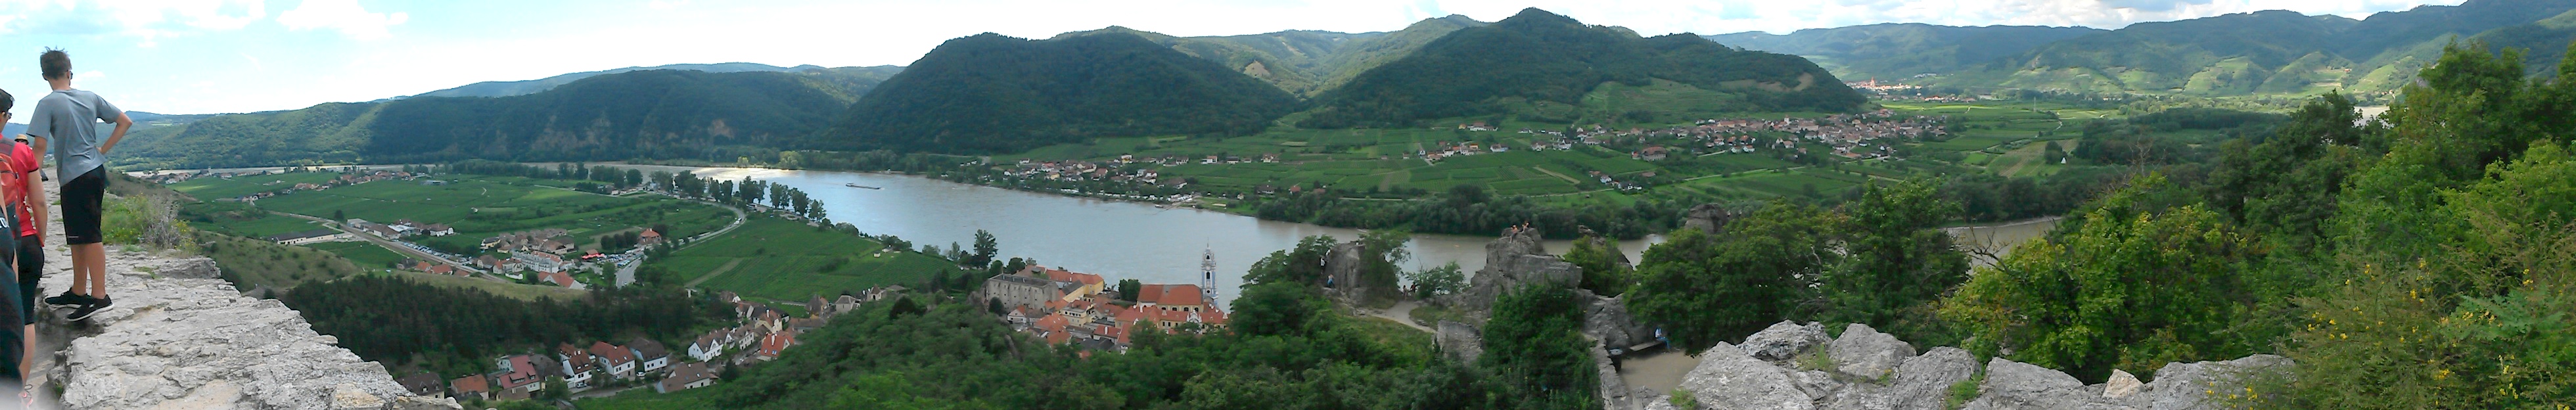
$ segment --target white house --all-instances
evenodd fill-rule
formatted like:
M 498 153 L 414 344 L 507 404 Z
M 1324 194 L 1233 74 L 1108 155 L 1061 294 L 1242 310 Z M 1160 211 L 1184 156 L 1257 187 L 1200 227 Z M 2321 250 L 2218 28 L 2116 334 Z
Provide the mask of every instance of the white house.
M 621 378 L 631 378 L 635 376 L 636 362 L 633 356 L 633 352 L 626 348 L 608 344 L 603 341 L 595 343 L 588 349 L 594 361 L 612 377 Z
M 689 346 L 686 353 L 692 360 L 700 362 L 710 361 L 722 352 L 723 336 L 729 332 L 724 329 L 717 329 L 699 337 Z
M 648 373 L 662 370 L 671 364 L 670 356 L 667 349 L 659 343 L 651 339 L 639 338 L 631 342 L 628 347 L 634 353 L 634 357 L 638 365 L 637 371 Z

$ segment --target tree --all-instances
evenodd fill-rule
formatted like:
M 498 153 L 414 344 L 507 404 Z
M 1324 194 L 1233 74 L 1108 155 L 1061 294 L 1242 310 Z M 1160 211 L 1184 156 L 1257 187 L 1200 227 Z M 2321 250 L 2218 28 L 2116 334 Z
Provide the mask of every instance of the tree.
M 1323 235 L 1305 237 L 1293 250 L 1276 251 L 1255 263 L 1246 273 L 1245 280 L 1246 284 L 1275 283 L 1291 283 L 1311 286 L 1322 285 L 1325 281 L 1323 265 L 1331 250 L 1339 242 L 1332 237 Z
M 1411 258 L 1406 246 L 1412 239 L 1407 231 L 1392 229 L 1378 229 L 1364 232 L 1359 240 L 1364 263 L 1361 269 L 1358 285 L 1368 290 L 1368 299 L 1379 301 L 1384 301 L 1401 295 L 1398 281 L 1402 270 L 1399 264 Z
M 968 266 L 981 267 L 989 265 L 998 253 L 998 241 L 996 237 L 986 230 L 978 229 L 974 235 L 973 244 L 973 251 L 964 264 Z
M 1525 394 L 1576 398 L 1589 402 L 1598 386 L 1595 365 L 1589 353 L 1590 342 L 1581 334 L 1583 312 L 1570 289 L 1546 284 L 1532 284 L 1508 292 L 1497 299 L 1492 316 L 1483 329 L 1483 354 L 1478 357 L 1479 365 L 1490 370 Z
M 1918 343 L 1947 343 L 1954 340 L 1928 306 L 1944 292 L 1965 280 L 1968 267 L 1965 255 L 1953 248 L 1952 237 L 1937 228 L 1957 214 L 1959 206 L 1938 195 L 1935 182 L 1928 179 L 1914 179 L 1893 183 L 1872 182 L 1864 187 L 1859 200 L 1843 205 L 1839 229 L 1847 256 L 1837 268 L 1824 274 L 1820 283 L 1824 303 L 1821 318 L 1832 322 L 1863 323 Z
M 1617 296 L 1627 291 L 1632 280 L 1631 271 L 1615 240 L 1606 239 L 1596 235 L 1586 235 L 1573 242 L 1573 247 L 1562 256 L 1565 261 L 1576 265 L 1582 269 L 1581 287 L 1604 296 Z
M 1294 283 L 1261 283 L 1245 287 L 1243 296 L 1233 302 L 1232 328 L 1238 334 L 1250 336 L 1283 335 L 1301 335 L 1310 330 L 1321 327 L 1328 318 L 1324 313 L 1330 310 L 1330 304 L 1314 293 L 1311 287 Z
M 1813 281 L 1838 262 L 1838 254 L 1830 245 L 1835 216 L 1818 209 L 1783 201 L 1773 203 L 1747 216 L 1727 222 L 1722 235 L 1712 235 L 1696 229 L 1681 229 L 1665 241 L 1648 249 L 1638 270 L 1640 281 L 1626 297 L 1627 306 L 1644 321 L 1664 328 L 1673 343 L 1695 351 L 1723 341 L 1736 340 L 1796 313 L 1802 303 L 1812 298 Z
M 1119 300 L 1132 301 L 1136 301 L 1142 289 L 1142 284 L 1140 280 L 1136 279 L 1121 279 L 1116 286 L 1117 297 Z
M 2140 185 L 2109 196 L 2101 207 L 2086 214 L 2080 229 L 2057 240 L 2039 239 L 2018 248 L 1995 266 L 1981 270 L 1941 308 L 1944 316 L 1967 328 L 1982 344 L 1971 346 L 1991 355 L 2010 348 L 2014 360 L 2067 371 L 2084 380 L 2103 381 L 2115 367 L 2149 376 L 2164 363 L 2230 359 L 2252 352 L 2257 346 L 2227 331 L 2253 303 L 2237 274 L 2254 253 L 2247 240 L 2215 213 L 2196 205 L 2151 212 L 2120 212 L 2141 193 L 2165 182 L 2152 174 L 2139 180 Z
M 1411 289 L 1414 296 L 1419 299 L 1427 299 L 1437 296 L 1451 294 L 1464 289 L 1467 284 L 1465 275 L 1458 264 L 1453 261 L 1441 267 L 1425 270 L 1404 272 L 1405 279 L 1412 284 Z

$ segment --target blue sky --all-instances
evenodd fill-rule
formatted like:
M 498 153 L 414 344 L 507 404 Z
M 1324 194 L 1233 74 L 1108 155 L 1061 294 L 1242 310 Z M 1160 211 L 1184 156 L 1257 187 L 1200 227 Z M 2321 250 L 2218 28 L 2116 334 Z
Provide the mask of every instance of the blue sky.
M 2272 9 L 2359 17 L 2426 4 L 2456 4 L 2461 0 L 1929 0 L 1467 1 L 1303 0 L 1161 0 L 1102 2 L 1055 0 L 853 1 L 759 0 L 552 1 L 208 0 L 98 1 L 0 0 L 0 87 L 26 99 L 19 112 L 45 91 L 33 57 L 47 47 L 65 48 L 74 56 L 77 87 L 102 93 L 126 109 L 168 113 L 215 113 L 294 109 L 325 102 L 370 100 L 430 91 L 479 81 L 531 79 L 572 72 L 679 63 L 751 62 L 785 66 L 804 64 L 831 66 L 905 65 L 946 39 L 987 32 L 1031 38 L 1116 25 L 1185 36 L 1245 34 L 1298 29 L 1354 32 L 1395 30 L 1420 19 L 1456 14 L 1493 22 L 1526 7 L 1539 7 L 1595 24 L 1626 26 L 1648 35 L 1681 32 L 1711 34 L 1902 22 L 1960 25 L 2017 24 L 2117 28 L 2128 24 Z

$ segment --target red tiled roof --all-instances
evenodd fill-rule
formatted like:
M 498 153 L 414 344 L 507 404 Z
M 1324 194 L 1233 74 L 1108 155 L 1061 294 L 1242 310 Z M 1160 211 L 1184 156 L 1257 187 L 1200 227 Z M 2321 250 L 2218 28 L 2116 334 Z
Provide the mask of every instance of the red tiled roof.
M 575 371 L 587 370 L 592 367 L 592 361 L 591 356 L 584 351 L 569 344 L 560 344 L 558 348 L 559 355 L 563 356 L 572 368 L 566 370 Z
M 634 361 L 633 360 L 631 351 L 623 347 L 609 344 L 603 341 L 595 342 L 589 349 L 590 353 L 604 359 L 608 366 L 614 366 Z
M 477 374 L 450 381 L 451 389 L 458 393 L 481 393 L 490 391 L 488 381 L 484 375 Z
M 1103 284 L 1104 280 L 1101 276 L 1093 274 L 1088 274 L 1055 269 L 1045 269 L 1043 273 L 1044 277 L 1052 281 L 1077 283 L 1094 285 Z
M 1069 325 L 1069 320 L 1061 314 L 1051 314 L 1036 321 L 1033 327 L 1052 333 L 1060 333 Z
M 1138 297 L 1138 302 L 1167 306 L 1198 306 L 1204 304 L 1203 295 L 1200 286 L 1189 284 L 1144 284 L 1140 290 Z

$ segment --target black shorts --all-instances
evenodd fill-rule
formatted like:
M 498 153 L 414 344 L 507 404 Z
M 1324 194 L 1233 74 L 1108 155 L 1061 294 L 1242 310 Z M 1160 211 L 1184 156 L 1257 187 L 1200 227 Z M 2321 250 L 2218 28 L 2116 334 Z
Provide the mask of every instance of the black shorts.
M 39 282 L 43 268 L 45 254 L 39 239 L 34 236 L 18 236 L 16 246 L 17 282 L 22 312 L 29 312 L 21 316 L 27 324 L 34 324 L 36 318 L 34 305 L 40 293 Z
M 62 185 L 61 200 L 62 218 L 67 244 L 76 245 L 102 243 L 101 222 L 103 207 L 103 197 L 107 183 L 106 172 L 102 166 L 65 181 Z

